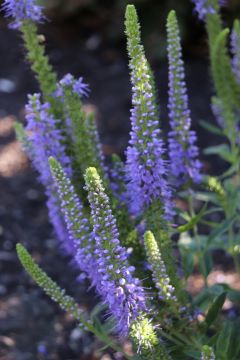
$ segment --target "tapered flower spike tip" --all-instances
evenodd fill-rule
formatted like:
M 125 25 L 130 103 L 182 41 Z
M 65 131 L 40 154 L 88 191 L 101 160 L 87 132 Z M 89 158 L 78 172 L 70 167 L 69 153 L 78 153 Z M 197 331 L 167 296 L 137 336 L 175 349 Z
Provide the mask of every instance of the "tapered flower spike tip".
M 101 186 L 102 184 L 100 177 L 95 167 L 90 167 L 86 169 L 85 176 L 85 180 L 87 185 L 91 188 L 95 188 Z
M 168 15 L 168 21 L 172 21 L 176 22 L 177 21 L 176 16 L 176 11 L 175 10 L 171 10 Z
M 52 167 L 50 168 L 54 168 L 57 167 L 58 163 L 54 157 L 50 156 L 49 159 L 49 165 Z
M 130 58 L 132 58 L 136 55 L 140 55 L 141 52 L 143 52 L 143 49 L 140 45 L 140 49 L 139 47 L 141 39 L 140 29 L 140 25 L 136 9 L 134 5 L 128 5 L 126 9 L 125 18 L 125 32 L 127 36 L 128 43 L 127 45 Z
M 134 5 L 129 4 L 128 6 L 127 4 L 125 16 L 127 20 L 133 19 L 137 20 L 138 16 L 137 15 L 136 9 Z

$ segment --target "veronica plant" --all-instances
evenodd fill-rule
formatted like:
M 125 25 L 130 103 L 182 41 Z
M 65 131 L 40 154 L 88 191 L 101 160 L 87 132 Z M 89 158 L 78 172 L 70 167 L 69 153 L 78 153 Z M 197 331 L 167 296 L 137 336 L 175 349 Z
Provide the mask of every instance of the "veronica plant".
M 102 342 L 128 359 L 157 360 L 185 359 L 210 360 L 217 359 L 239 360 L 240 349 L 236 341 L 239 331 L 238 321 L 232 322 L 222 316 L 221 309 L 227 297 L 234 303 L 240 294 L 225 285 L 208 287 L 207 277 L 212 268 L 211 250 L 222 247 L 234 256 L 235 264 L 238 269 L 239 231 L 239 138 L 237 134 L 239 110 L 240 33 L 238 20 L 234 24 L 231 36 L 232 59 L 228 53 L 227 42 L 229 30 L 223 30 L 219 11 L 223 3 L 217 0 L 194 0 L 195 8 L 201 21 L 206 22 L 209 38 L 212 75 L 216 94 L 211 102 L 219 127 L 203 122 L 204 127 L 216 134 L 224 135 L 229 143 L 205 150 L 209 154 L 217 154 L 231 165 L 220 178 L 204 175 L 199 156 L 196 133 L 191 127 L 191 120 L 178 23 L 175 12 L 171 11 L 167 20 L 167 32 L 169 72 L 169 109 L 170 131 L 167 137 L 163 132 L 154 76 L 146 57 L 142 43 L 137 13 L 133 5 L 127 5 L 125 21 L 132 91 L 131 128 L 129 144 L 126 153 L 126 163 L 113 154 L 111 165 L 106 164 L 93 114 L 85 113 L 83 101 L 89 94 L 89 89 L 82 77 L 77 80 L 69 73 L 59 82 L 46 56 L 43 44 L 37 33 L 37 25 L 45 20 L 44 9 L 34 0 L 4 0 L 3 9 L 11 20 L 10 26 L 22 32 L 28 58 L 40 84 L 41 94 L 30 95 L 26 111 L 27 126 L 15 125 L 18 137 L 32 162 L 46 191 L 49 216 L 61 245 L 81 274 L 81 278 L 87 278 L 101 303 L 102 319 L 82 312 L 76 302 L 39 267 L 21 244 L 16 245 L 18 256 L 23 266 L 36 282 L 64 310 L 70 313 L 81 328 L 93 333 Z M 193 298 L 186 291 L 189 276 L 193 273 L 195 265 L 205 278 L 205 287 L 197 297 Z M 125 354 L 121 345 L 126 338 L 132 342 L 131 354 Z M 181 198 L 188 202 L 187 211 L 178 206 L 174 198 Z M 220 225 L 212 221 L 211 215 L 220 214 L 222 221 Z M 207 202 L 196 212 L 195 200 Z M 177 250 L 174 245 L 173 235 L 179 238 Z

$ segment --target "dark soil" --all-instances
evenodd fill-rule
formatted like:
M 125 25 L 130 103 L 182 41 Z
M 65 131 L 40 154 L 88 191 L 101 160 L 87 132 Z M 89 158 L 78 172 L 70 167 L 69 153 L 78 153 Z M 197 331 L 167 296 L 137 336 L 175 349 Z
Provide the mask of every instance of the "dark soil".
M 27 63 L 23 59 L 24 51 L 20 36 L 15 32 L 7 29 L 5 21 L 0 20 L 0 114 L 6 123 L 10 123 L 9 131 L 1 131 L 1 121 L 0 124 L 0 215 L 0 360 L 34 360 L 38 359 L 59 360 L 76 360 L 93 359 L 94 342 L 91 336 L 78 331 L 75 323 L 44 295 L 25 273 L 20 265 L 15 253 L 15 245 L 18 241 L 25 245 L 45 270 L 74 296 L 83 308 L 91 309 L 94 304 L 93 293 L 86 292 L 87 284 L 80 284 L 75 281 L 77 273 L 59 250 L 48 221 L 44 192 L 37 180 L 37 174 L 26 164 L 26 160 L 19 164 L 19 159 L 24 157 L 16 145 L 10 118 L 6 119 L 6 115 L 14 115 L 23 122 L 24 116 L 24 105 L 27 99 L 27 94 L 39 90 Z M 93 35 L 84 37 L 72 36 L 72 29 L 63 32 L 60 27 L 48 25 L 44 30 L 47 36 L 47 47 L 51 62 L 57 70 L 60 77 L 69 71 L 78 76 L 83 76 L 90 85 L 91 94 L 87 104 L 96 110 L 102 142 L 106 153 L 118 152 L 122 154 L 127 144 L 129 127 L 130 89 L 126 52 L 122 46 L 115 48 L 99 36 Z M 187 78 L 191 95 L 190 103 L 195 126 L 199 131 L 200 143 L 202 147 L 208 145 L 209 139 L 197 124 L 200 119 L 210 119 L 209 99 L 211 94 L 211 87 L 209 83 L 208 66 L 203 60 L 192 59 L 187 65 Z M 167 63 L 153 63 L 160 92 L 162 125 L 166 129 L 167 117 Z M 2 159 L 3 155 L 7 161 L 7 166 Z M 211 139 L 211 144 L 219 140 Z M 13 165 L 8 169 L 8 161 Z M 15 155 L 16 159 L 8 158 Z M 6 83 L 6 79 L 11 81 Z

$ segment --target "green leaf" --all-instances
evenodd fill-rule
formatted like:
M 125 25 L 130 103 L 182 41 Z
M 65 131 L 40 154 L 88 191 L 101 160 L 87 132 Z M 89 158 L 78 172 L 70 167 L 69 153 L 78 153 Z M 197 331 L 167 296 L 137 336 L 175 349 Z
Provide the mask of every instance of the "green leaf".
M 228 354 L 230 347 L 231 349 L 232 337 L 234 329 L 233 325 L 231 322 L 227 322 L 223 324 L 223 327 L 219 335 L 216 345 L 216 358 L 220 360 L 233 360 L 233 358 L 229 358 Z
M 206 279 L 207 277 L 212 270 L 214 263 L 213 265 L 212 255 L 210 251 L 207 251 L 203 254 L 202 261 L 203 262 L 199 262 L 200 271 Z
M 231 152 L 231 151 L 228 145 L 226 144 L 222 144 L 210 147 L 209 147 L 204 150 L 204 154 L 207 155 L 217 155 L 219 156 L 226 161 L 230 163 L 234 163 L 236 159 L 235 158 Z
M 237 215 L 237 213 L 230 218 L 223 221 L 219 226 L 214 229 L 208 237 L 207 242 L 207 246 L 210 246 L 211 242 L 216 238 L 220 236 L 227 231 L 234 221 L 236 219 Z
M 207 204 L 204 204 L 204 205 L 200 211 L 200 212 L 190 219 L 190 221 L 186 224 L 179 226 L 176 230 L 181 233 L 186 232 L 192 229 L 200 220 L 205 214 L 207 208 Z
M 195 199 L 201 201 L 206 202 L 210 201 L 214 203 L 215 204 L 219 205 L 219 201 L 215 193 L 211 192 L 204 192 L 197 191 L 194 195 Z
M 223 133 L 222 129 L 206 121 L 202 120 L 201 122 L 200 120 L 200 125 L 205 129 L 214 134 L 219 135 L 223 135 Z
M 193 302 L 194 306 L 201 308 L 204 311 L 208 310 L 207 309 L 217 296 L 221 295 L 224 291 L 226 291 L 225 287 L 219 284 L 216 284 L 209 288 L 205 288 L 194 298 Z
M 178 242 L 178 245 L 181 256 L 181 261 L 184 272 L 185 277 L 187 278 L 192 274 L 194 267 L 194 258 L 196 251 L 197 250 L 196 245 L 193 240 L 190 236 L 189 233 L 185 232 L 187 233 L 181 233 L 180 238 Z
M 228 349 L 228 358 L 233 360 L 237 360 L 240 359 L 240 340 L 239 342 L 240 334 L 240 321 L 238 320 L 231 322 L 231 330 L 232 328 L 231 335 L 232 333 L 230 345 Z
M 227 293 L 228 292 L 224 292 L 218 296 L 214 301 L 207 313 L 204 324 L 205 324 L 207 330 L 209 328 L 216 319 L 218 316 L 226 299 Z

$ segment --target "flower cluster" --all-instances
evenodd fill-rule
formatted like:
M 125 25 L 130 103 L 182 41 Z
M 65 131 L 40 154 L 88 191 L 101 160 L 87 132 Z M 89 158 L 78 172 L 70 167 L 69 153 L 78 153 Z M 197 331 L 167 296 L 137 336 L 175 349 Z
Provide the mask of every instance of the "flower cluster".
M 63 96 L 63 88 L 66 87 L 71 87 L 74 93 L 81 97 L 87 97 L 89 94 L 89 85 L 84 82 L 82 77 L 76 80 L 73 76 L 72 74 L 66 74 L 59 82 L 58 86 L 57 95 L 58 96 Z
M 216 14 L 218 10 L 219 6 L 224 6 L 225 4 L 225 0 L 192 0 L 192 1 L 195 5 L 195 10 L 198 14 L 200 20 L 204 20 L 208 14 Z
M 118 229 L 117 230 L 116 221 L 111 211 L 108 198 L 104 191 L 102 182 L 95 168 L 88 168 L 85 175 L 86 187 L 88 193 L 88 197 L 91 209 L 91 215 L 93 222 L 93 230 L 96 243 L 96 248 L 95 252 L 97 269 L 99 274 L 99 281 L 96 285 L 97 290 L 108 305 L 111 312 L 117 321 L 117 328 L 122 335 L 126 335 L 131 324 L 142 312 L 147 310 L 145 295 L 139 280 L 133 276 L 134 267 L 130 266 L 127 259 L 127 251 L 120 245 Z
M 168 50 L 169 72 L 169 103 L 168 105 L 171 130 L 169 134 L 169 155 L 171 163 L 171 171 L 176 180 L 180 184 L 187 181 L 190 178 L 196 183 L 200 182 L 201 178 L 200 172 L 201 164 L 198 159 L 199 152 L 196 143 L 196 132 L 190 129 L 191 123 L 190 112 L 188 106 L 188 98 L 185 79 L 181 49 L 179 31 L 176 16 L 174 11 L 171 11 L 168 17 L 167 27 L 168 39 Z
M 63 146 L 64 137 L 62 133 L 58 128 L 59 121 L 52 116 L 49 111 L 49 104 L 47 103 L 41 104 L 39 93 L 34 95 L 29 96 L 29 102 L 26 108 L 26 114 L 27 125 L 26 130 L 27 136 L 30 146 L 28 147 L 29 151 L 29 156 L 32 160 L 33 166 L 38 171 L 40 182 L 44 185 L 48 199 L 47 204 L 49 211 L 49 216 L 55 231 L 64 248 L 70 253 L 72 250 L 72 244 L 68 240 L 65 226 L 59 207 L 59 201 L 57 197 L 56 191 L 48 164 L 48 159 L 51 155 L 61 162 L 68 176 L 72 176 L 72 172 L 70 162 L 70 158 L 66 155 L 64 145 Z
M 131 78 L 133 93 L 132 100 L 133 108 L 131 111 L 131 121 L 132 129 L 130 133 L 131 137 L 127 151 L 127 158 L 126 171 L 128 183 L 128 192 L 131 200 L 130 205 L 131 211 L 136 215 L 141 214 L 145 208 L 149 207 L 154 200 L 160 200 L 164 209 L 166 217 L 170 218 L 173 215 L 171 197 L 171 191 L 166 178 L 167 170 L 167 166 L 163 156 L 165 152 L 163 142 L 160 136 L 160 132 L 158 120 L 158 111 L 155 102 L 155 91 L 151 73 L 140 40 L 140 30 L 135 9 L 133 6 L 128 6 L 126 14 L 126 32 L 128 40 L 128 51 L 130 59 L 130 64 Z
M 10 25 L 11 28 L 19 28 L 22 24 L 23 21 L 28 20 L 38 23 L 42 22 L 44 18 L 43 13 L 43 7 L 39 5 L 37 1 L 33 0 L 18 0 L 20 1 L 12 0 L 4 0 L 3 6 L 2 7 L 5 12 L 7 17 L 15 18 L 14 19 L 14 23 L 13 21 Z

